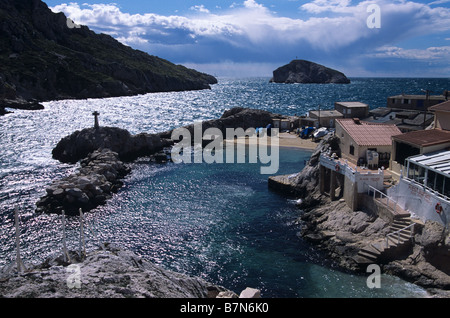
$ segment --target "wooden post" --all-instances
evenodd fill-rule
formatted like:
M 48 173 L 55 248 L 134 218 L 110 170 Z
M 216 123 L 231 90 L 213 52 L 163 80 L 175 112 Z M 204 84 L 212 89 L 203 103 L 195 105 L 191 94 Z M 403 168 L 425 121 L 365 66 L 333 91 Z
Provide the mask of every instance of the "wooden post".
M 84 219 L 82 210 L 80 207 L 79 211 L 80 217 L 79 223 L 80 221 L 80 256 L 83 257 L 82 255 L 86 256 L 85 244 L 84 229 L 83 221 Z
M 64 261 L 67 262 L 71 262 L 70 256 L 67 249 L 66 240 L 65 222 L 65 212 L 66 211 L 62 210 L 62 221 L 63 239 L 63 249 Z
M 16 207 L 15 210 L 15 221 L 16 241 L 16 257 L 17 269 L 19 273 L 22 273 L 25 268 L 25 267 L 23 264 L 20 254 L 20 237 L 19 226 L 18 207 Z

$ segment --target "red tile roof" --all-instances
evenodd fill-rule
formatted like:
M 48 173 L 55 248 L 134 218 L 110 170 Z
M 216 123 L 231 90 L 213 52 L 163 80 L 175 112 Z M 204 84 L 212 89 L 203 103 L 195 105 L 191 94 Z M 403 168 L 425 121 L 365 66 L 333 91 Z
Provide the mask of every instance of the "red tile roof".
M 392 136 L 402 134 L 398 127 L 394 125 L 384 124 L 371 123 L 360 121 L 358 125 L 358 121 L 354 119 L 336 119 L 336 123 L 340 125 L 350 136 L 359 146 L 371 146 L 392 145 Z

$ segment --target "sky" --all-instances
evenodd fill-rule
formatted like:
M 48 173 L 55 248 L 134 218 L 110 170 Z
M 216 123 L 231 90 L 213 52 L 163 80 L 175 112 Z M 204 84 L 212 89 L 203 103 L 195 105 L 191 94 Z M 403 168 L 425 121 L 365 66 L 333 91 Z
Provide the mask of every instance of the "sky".
M 345 0 L 230 0 L 154 0 L 150 1 L 134 0 L 86 0 L 69 2 L 62 0 L 43 0 L 55 12 L 63 12 L 77 24 L 86 25 L 97 33 L 107 33 L 128 46 L 216 76 L 246 77 L 251 76 L 272 76 L 273 70 L 295 59 L 306 59 L 341 71 L 350 77 L 450 77 L 450 0 L 381 0 L 367 1 Z

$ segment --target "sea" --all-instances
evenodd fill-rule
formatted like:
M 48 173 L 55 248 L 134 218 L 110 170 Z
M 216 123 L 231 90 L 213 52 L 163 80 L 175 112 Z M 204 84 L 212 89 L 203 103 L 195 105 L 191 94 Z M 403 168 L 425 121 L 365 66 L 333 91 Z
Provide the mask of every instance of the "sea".
M 155 163 L 147 158 L 140 158 L 131 164 L 132 172 L 124 181 L 124 187 L 106 204 L 86 214 L 86 242 L 88 251 L 95 249 L 104 242 L 112 243 L 129 250 L 167 269 L 199 277 L 232 290 L 238 293 L 247 287 L 260 289 L 264 298 L 420 298 L 428 295 L 421 287 L 381 272 L 380 288 L 369 288 L 370 273 L 355 274 L 344 271 L 314 246 L 304 240 L 298 235 L 302 225 L 298 220 L 301 213 L 293 200 L 268 190 L 268 175 L 261 175 L 259 164 Z M 62 228 L 60 216 L 35 214 L 36 203 L 45 193 L 45 189 L 53 180 L 62 178 L 76 171 L 78 165 L 63 164 L 52 159 L 51 152 L 60 139 L 78 130 L 93 126 L 93 111 L 100 111 L 100 125 L 125 128 L 132 133 L 157 133 L 201 121 L 219 118 L 225 110 L 235 107 L 246 107 L 266 110 L 286 115 L 303 115 L 313 109 L 333 109 L 335 101 L 358 101 L 366 103 L 372 108 L 385 107 L 389 96 L 400 94 L 422 94 L 425 89 L 439 95 L 450 86 L 450 79 L 353 78 L 350 85 L 280 84 L 269 83 L 269 78 L 219 78 L 219 83 L 212 86 L 211 90 L 147 94 L 138 96 L 97 99 L 52 101 L 44 103 L 45 109 L 37 111 L 16 110 L 0 119 L 0 268 L 7 270 L 13 266 L 16 255 L 14 209 L 19 209 L 20 251 L 25 265 L 38 264 L 48 257 L 62 252 Z M 280 151 L 280 166 L 277 174 L 292 174 L 300 172 L 311 155 L 311 151 L 283 147 Z M 66 225 L 68 248 L 79 251 L 79 218 L 69 218 Z

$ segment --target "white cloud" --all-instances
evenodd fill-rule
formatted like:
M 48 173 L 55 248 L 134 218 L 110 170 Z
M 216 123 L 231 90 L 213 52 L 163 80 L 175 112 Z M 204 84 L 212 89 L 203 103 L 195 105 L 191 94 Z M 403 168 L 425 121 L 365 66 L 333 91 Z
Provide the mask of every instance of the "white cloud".
M 419 46 L 415 49 L 406 50 L 396 46 L 396 43 L 433 32 L 444 32 L 450 30 L 450 9 L 439 7 L 433 8 L 428 5 L 406 0 L 393 1 L 383 0 L 376 1 L 381 8 L 382 24 L 380 29 L 368 29 L 366 22 L 368 17 L 367 6 L 375 1 L 329 0 L 313 0 L 300 6 L 303 18 L 284 17 L 274 13 L 256 0 L 240 0 L 244 2 L 234 3 L 228 8 L 211 12 L 203 5 L 191 6 L 189 16 L 175 15 L 166 16 L 152 13 L 138 14 L 131 14 L 124 12 L 115 4 L 63 4 L 53 7 L 53 11 L 62 11 L 78 24 L 87 25 L 94 30 L 110 34 L 121 42 L 166 58 L 195 63 L 212 63 L 217 61 L 232 60 L 236 63 L 250 62 L 257 63 L 271 63 L 275 60 L 282 61 L 296 56 L 317 61 L 321 59 L 333 59 L 344 64 L 354 56 L 369 56 L 375 58 L 395 57 L 406 59 L 416 57 L 437 60 L 442 55 L 448 54 L 448 47 L 436 48 L 424 48 Z M 438 0 L 433 3 L 442 3 L 448 0 Z
M 399 47 L 393 46 L 386 46 L 379 48 L 373 53 L 367 56 L 382 58 L 393 58 L 414 60 L 433 61 L 439 60 L 446 61 L 450 61 L 450 46 L 435 47 L 431 47 L 424 49 L 404 49 Z
M 196 11 L 204 13 L 210 13 L 210 12 L 207 8 L 206 9 L 204 5 L 197 5 L 190 7 L 190 10 Z
M 305 4 L 301 6 L 301 10 L 302 9 L 308 12 L 316 14 L 326 12 L 331 12 L 348 13 L 353 11 L 353 7 L 349 7 L 351 0 L 315 0 Z
M 437 5 L 441 4 L 450 3 L 450 0 L 439 0 L 429 3 L 430 7 L 432 5 Z

